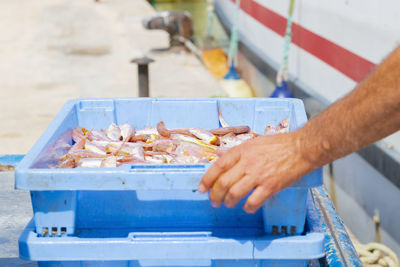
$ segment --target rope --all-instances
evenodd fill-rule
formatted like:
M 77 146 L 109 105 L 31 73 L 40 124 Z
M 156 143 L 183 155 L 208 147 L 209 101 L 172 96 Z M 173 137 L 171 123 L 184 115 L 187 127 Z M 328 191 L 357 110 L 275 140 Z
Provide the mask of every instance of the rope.
M 395 253 L 389 248 L 383 244 L 377 243 L 372 242 L 364 245 L 359 243 L 355 243 L 354 246 L 356 250 L 360 257 L 361 262 L 366 266 L 387 267 L 399 267 L 399 261 Z
M 228 55 L 228 65 L 229 67 L 233 65 L 234 63 L 234 58 L 237 52 L 238 48 L 238 39 L 239 41 L 238 34 L 238 24 L 239 16 L 240 4 L 240 0 L 236 0 L 236 2 L 234 18 L 233 24 L 231 30 L 231 34 L 229 50 Z
M 291 0 L 290 3 L 287 22 L 286 30 L 284 40 L 284 46 L 283 57 L 277 76 L 276 80 L 278 85 L 281 86 L 283 80 L 287 81 L 288 79 L 288 65 L 289 49 L 291 41 L 292 33 L 291 29 L 292 23 L 292 18 L 294 7 L 294 0 Z
M 184 36 L 177 36 L 173 38 L 176 40 L 184 44 L 186 48 L 190 50 L 194 55 L 196 55 L 201 62 L 204 63 L 202 57 L 202 51 L 198 48 L 196 46 L 192 41 L 188 39 L 183 37 Z
M 205 34 L 207 37 L 211 37 L 213 35 L 214 15 L 214 11 L 213 0 L 207 0 L 207 13 L 206 30 Z

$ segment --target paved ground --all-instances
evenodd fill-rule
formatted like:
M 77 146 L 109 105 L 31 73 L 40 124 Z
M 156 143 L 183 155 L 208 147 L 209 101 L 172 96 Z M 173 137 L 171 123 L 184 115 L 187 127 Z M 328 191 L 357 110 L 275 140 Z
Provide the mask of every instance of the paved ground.
M 18 257 L 18 245 L 17 241 L 21 232 L 32 217 L 32 211 L 29 193 L 24 191 L 14 191 L 14 177 L 13 172 L 0 172 L 0 252 L 0 267 L 13 266 L 36 266 L 36 264 L 20 260 Z
M 151 95 L 159 97 L 206 97 L 215 95 L 219 88 L 217 83 L 194 56 L 183 53 L 151 53 L 150 50 L 169 47 L 168 35 L 161 31 L 146 31 L 141 24 L 142 17 L 154 14 L 153 8 L 144 0 L 103 0 L 96 4 L 93 0 L 21 0 L 17 1 L 5 0 L 0 2 L 0 122 L 0 154 L 25 154 L 43 132 L 62 106 L 68 99 L 80 97 L 128 97 L 137 95 L 137 67 L 129 63 L 132 58 L 147 54 L 157 61 L 150 66 L 150 77 Z
M 216 94 L 219 89 L 218 84 L 194 56 L 186 53 L 155 52 L 154 49 L 167 48 L 169 43 L 167 33 L 160 31 L 148 31 L 143 29 L 141 22 L 143 17 L 154 13 L 152 7 L 144 0 L 103 0 L 98 4 L 91 0 L 21 0 L 17 1 L 5 0 L 0 3 L 0 138 L 0 154 L 25 154 L 43 132 L 62 106 L 68 99 L 82 97 L 137 97 L 137 68 L 129 62 L 132 58 L 145 55 L 152 57 L 156 61 L 150 67 L 150 82 L 151 96 L 160 97 L 208 97 Z M 13 172 L 0 172 L 0 267 L 9 266 L 36 266 L 36 264 L 18 260 L 17 238 L 32 216 L 29 193 L 14 190 Z

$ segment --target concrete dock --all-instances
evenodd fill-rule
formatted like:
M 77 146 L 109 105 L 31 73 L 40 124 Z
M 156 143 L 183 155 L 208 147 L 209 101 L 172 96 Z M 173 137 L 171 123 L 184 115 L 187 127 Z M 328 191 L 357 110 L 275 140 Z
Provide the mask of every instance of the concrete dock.
M 156 60 L 150 66 L 150 97 L 209 97 L 218 94 L 219 85 L 194 55 L 184 52 L 156 52 L 169 46 L 168 34 L 162 31 L 148 31 L 143 28 L 141 22 L 143 17 L 154 14 L 154 9 L 144 0 L 125 1 L 121 0 L 102 0 L 98 2 L 91 0 L 44 0 L 34 1 L 23 0 L 19 1 L 1 1 L 0 6 L 0 99 L 0 154 L 25 154 L 41 135 L 66 101 L 73 98 L 108 97 L 136 97 L 138 92 L 137 67 L 129 61 L 134 58 L 146 55 Z M 18 260 L 17 238 L 32 216 L 29 192 L 15 191 L 13 172 L 0 172 L 0 266 L 36 266 L 36 264 Z
M 29 192 L 21 191 L 14 191 L 14 177 L 13 172 L 0 172 L 0 252 L 0 267 L 13 266 L 23 266 L 30 267 L 37 266 L 36 263 L 27 262 L 19 259 L 18 256 L 18 237 L 29 221 L 32 217 L 32 208 L 31 206 Z
M 97 2 L 90 0 L 46 0 L 34 1 L 22 0 L 20 1 L 1 1 L 0 6 L 0 88 L 1 95 L 0 100 L 0 154 L 25 154 L 44 131 L 66 101 L 73 98 L 108 97 L 136 97 L 138 92 L 137 67 L 129 61 L 136 57 L 147 55 L 156 61 L 150 65 L 150 96 L 159 97 L 207 97 L 218 94 L 219 85 L 194 55 L 184 52 L 158 52 L 153 50 L 168 48 L 169 42 L 167 33 L 162 31 L 149 31 L 144 29 L 141 22 L 143 17 L 155 14 L 154 9 L 144 0 L 125 1 L 121 0 L 101 0 Z

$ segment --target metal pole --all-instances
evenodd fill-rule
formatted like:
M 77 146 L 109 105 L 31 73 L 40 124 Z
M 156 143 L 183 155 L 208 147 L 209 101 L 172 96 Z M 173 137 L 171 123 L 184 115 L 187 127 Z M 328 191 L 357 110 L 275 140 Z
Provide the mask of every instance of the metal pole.
M 138 83 L 139 97 L 149 97 L 149 69 L 148 65 L 155 61 L 152 59 L 147 57 L 144 57 L 140 58 L 136 58 L 131 61 L 131 63 L 136 63 L 138 66 Z

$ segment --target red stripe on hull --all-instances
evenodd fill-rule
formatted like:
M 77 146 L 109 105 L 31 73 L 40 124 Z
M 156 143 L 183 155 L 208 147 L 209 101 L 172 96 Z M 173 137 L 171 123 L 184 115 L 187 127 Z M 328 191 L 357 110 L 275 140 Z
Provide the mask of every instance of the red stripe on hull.
M 369 61 L 325 38 L 316 34 L 296 23 L 292 23 L 292 42 L 296 45 L 345 75 L 356 82 L 360 82 L 371 70 L 376 65 Z M 246 13 L 265 26 L 279 35 L 284 37 L 286 27 L 287 19 L 279 14 L 252 0 L 241 0 L 241 9 Z

